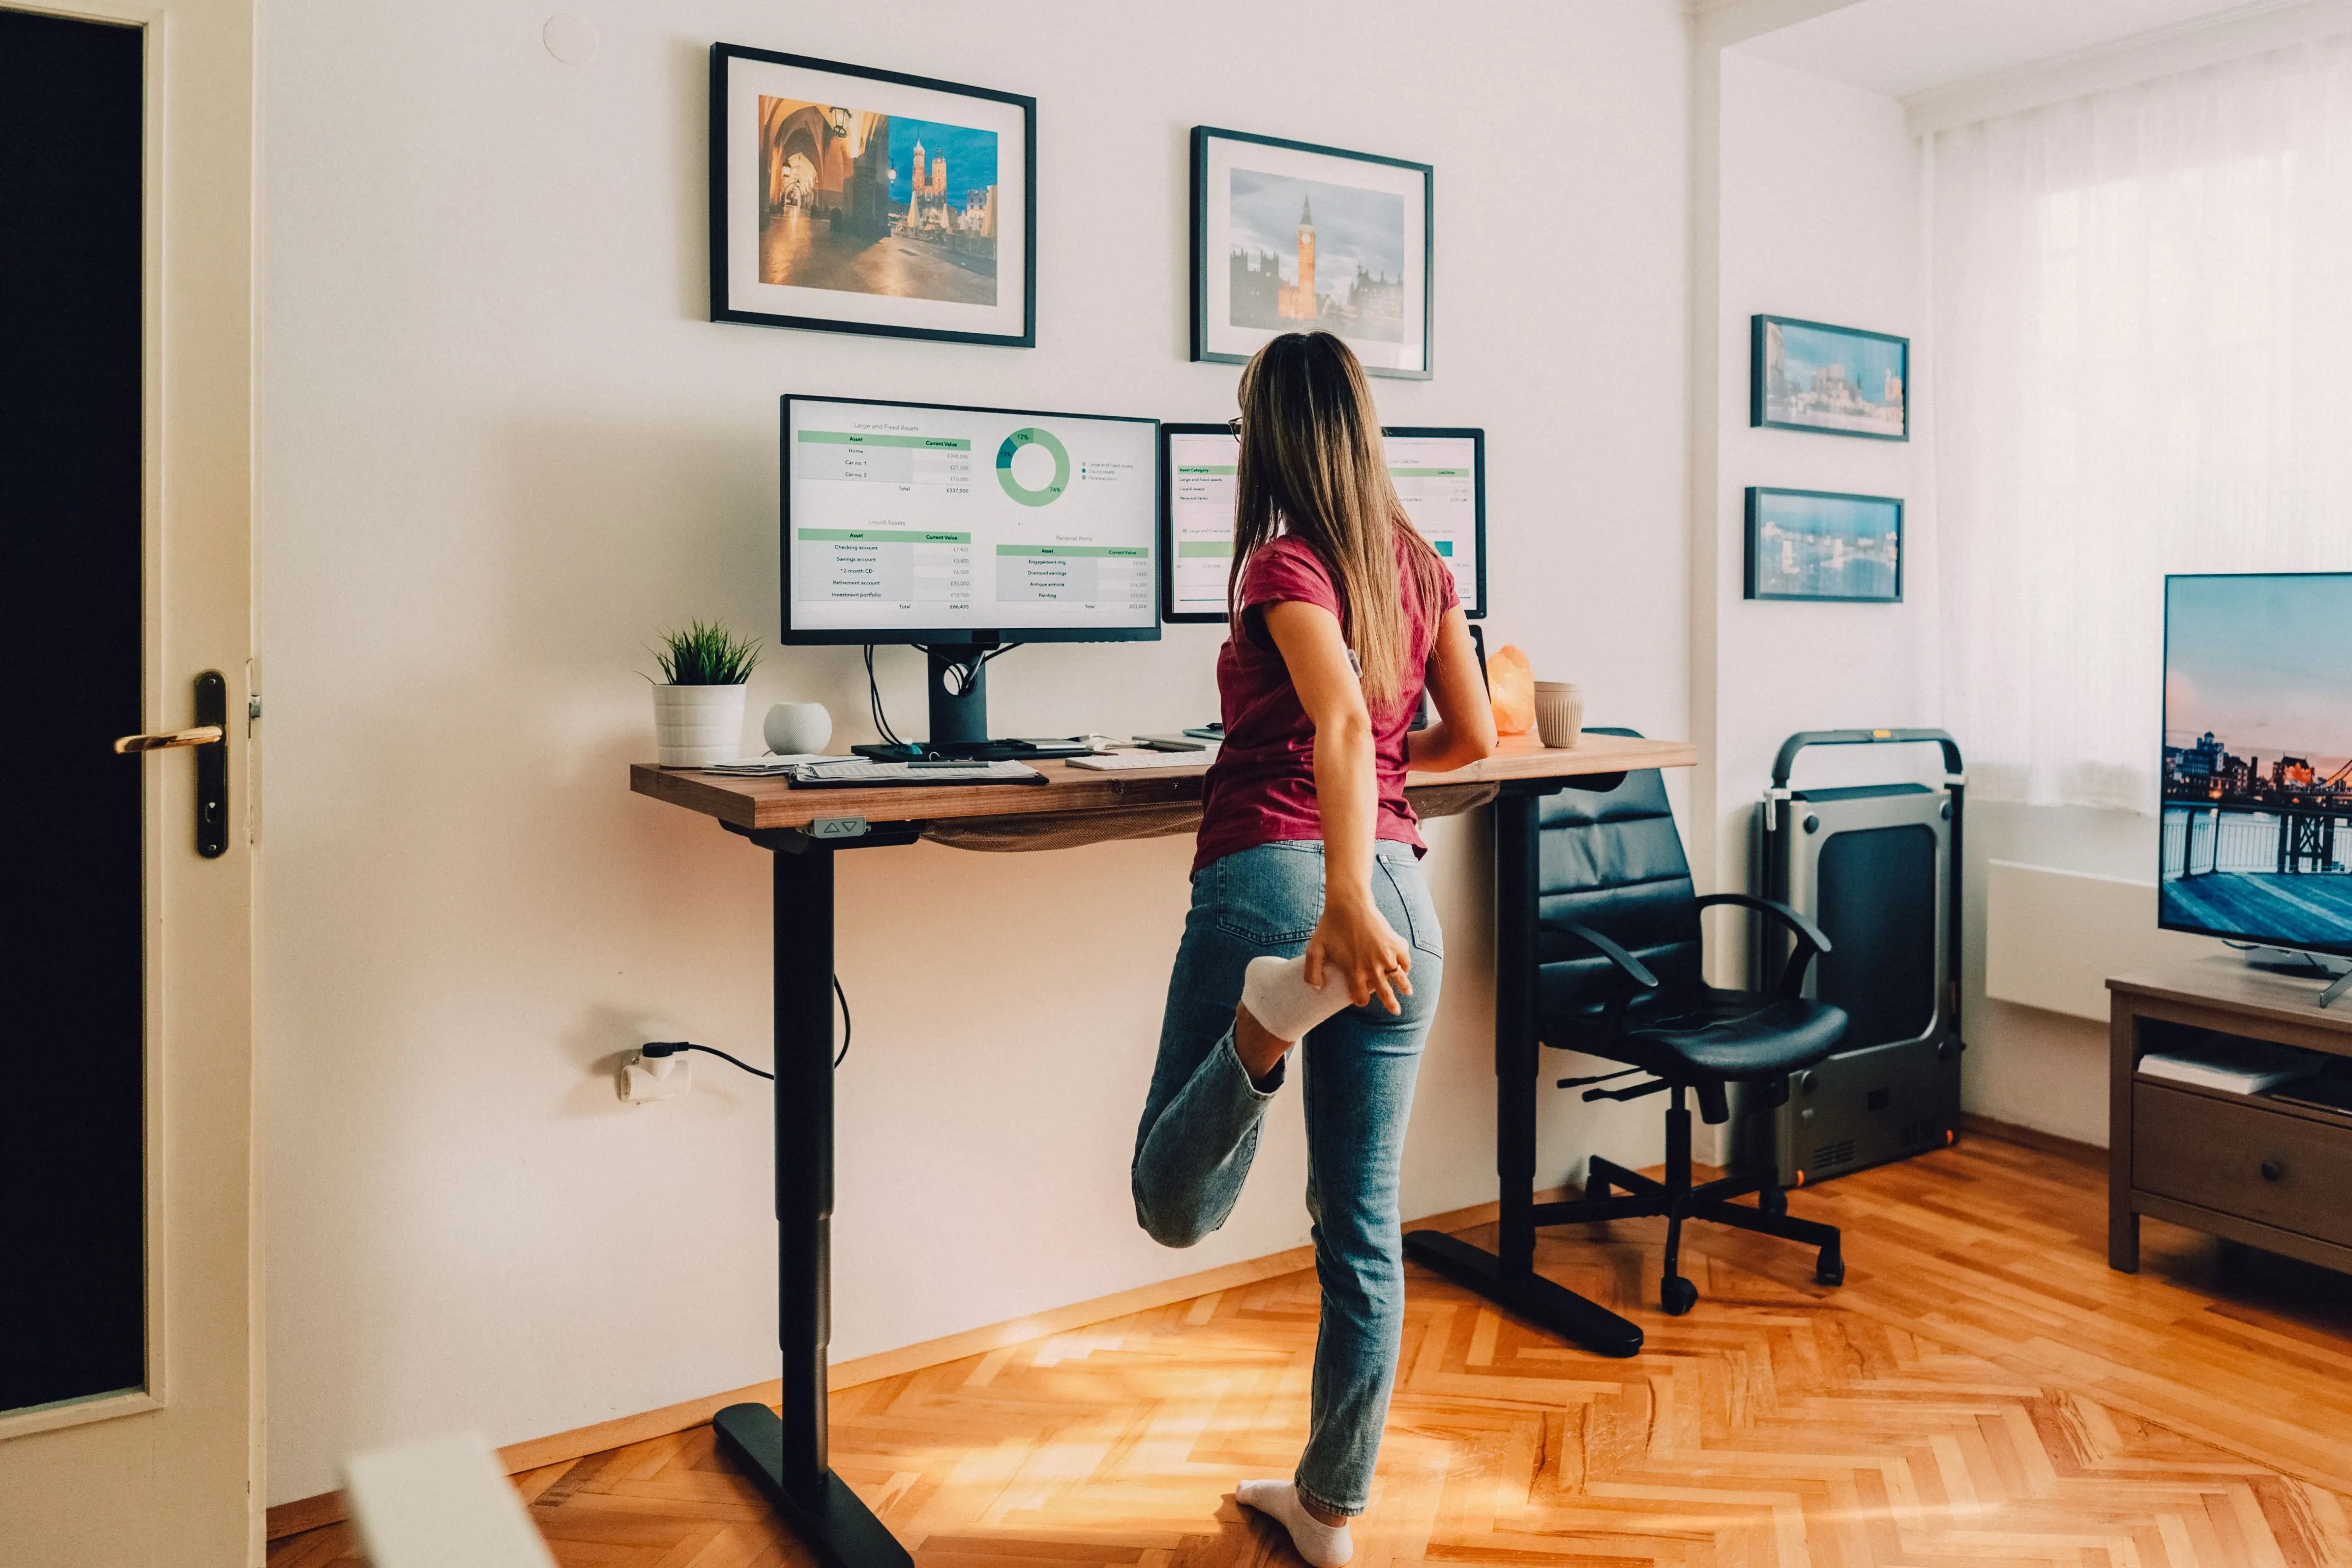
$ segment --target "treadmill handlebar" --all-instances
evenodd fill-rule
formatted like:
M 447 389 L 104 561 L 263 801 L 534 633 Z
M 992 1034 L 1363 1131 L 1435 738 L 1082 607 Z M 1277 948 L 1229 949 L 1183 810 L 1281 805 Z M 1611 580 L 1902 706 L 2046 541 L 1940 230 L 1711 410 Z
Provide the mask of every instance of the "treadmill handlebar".
M 1964 773 L 1962 756 L 1955 739 L 1942 729 L 1850 729 L 1797 732 L 1790 736 L 1780 747 L 1772 768 L 1772 787 L 1785 789 L 1798 754 L 1809 747 L 1819 745 L 1865 744 L 1939 743 L 1948 773 L 1957 776 Z

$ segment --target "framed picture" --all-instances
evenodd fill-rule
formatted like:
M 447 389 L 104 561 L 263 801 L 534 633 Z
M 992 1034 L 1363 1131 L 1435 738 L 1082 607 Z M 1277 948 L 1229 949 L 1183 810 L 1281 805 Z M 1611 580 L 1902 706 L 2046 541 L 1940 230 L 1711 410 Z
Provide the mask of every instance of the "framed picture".
M 712 321 L 1029 347 L 1034 345 L 1034 100 L 1019 95 L 722 43 L 711 46 L 709 241 Z
M 1746 597 L 1749 599 L 1843 600 L 1893 603 L 1902 599 L 1902 536 L 1904 502 L 1895 498 L 1751 487 L 1746 490 Z
M 1751 426 L 1900 441 L 1908 439 L 1908 340 L 1876 332 L 1758 314 L 1751 319 Z
M 1244 363 L 1264 342 L 1286 331 L 1326 330 L 1347 341 L 1370 374 L 1427 380 L 1432 374 L 1433 170 L 1426 164 L 1197 125 L 1192 140 L 1192 360 Z

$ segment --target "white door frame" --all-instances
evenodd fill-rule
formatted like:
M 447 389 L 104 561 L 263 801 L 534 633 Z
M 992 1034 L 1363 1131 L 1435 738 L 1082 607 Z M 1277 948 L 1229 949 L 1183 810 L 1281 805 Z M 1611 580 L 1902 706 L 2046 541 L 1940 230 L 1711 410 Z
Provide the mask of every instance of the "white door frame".
M 261 1304 L 253 1080 L 253 847 L 249 833 L 232 833 L 226 854 L 205 861 L 194 849 L 194 769 L 189 752 L 171 750 L 121 761 L 144 769 L 145 1387 L 0 1416 L 0 1558 L 15 1563 L 224 1563 L 261 1562 Z M 0 0 L 8 8 L 144 28 L 142 447 L 142 722 L 152 731 L 186 726 L 197 673 L 217 668 L 229 683 L 232 819 L 247 821 L 253 785 L 248 730 L 251 584 L 255 0 Z

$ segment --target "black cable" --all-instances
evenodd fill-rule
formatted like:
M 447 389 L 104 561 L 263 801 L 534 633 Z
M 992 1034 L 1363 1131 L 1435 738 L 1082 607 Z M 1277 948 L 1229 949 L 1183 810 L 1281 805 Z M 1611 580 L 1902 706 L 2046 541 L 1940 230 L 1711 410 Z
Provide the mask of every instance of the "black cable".
M 950 679 L 949 689 L 951 695 L 961 697 L 970 693 L 986 665 L 1022 645 L 1015 643 L 1008 643 L 965 659 L 960 659 L 947 666 L 946 673 Z M 927 645 L 913 645 L 929 658 L 936 651 Z
M 640 1047 L 640 1057 L 652 1059 L 660 1059 L 683 1052 L 699 1052 L 719 1058 L 754 1076 L 772 1082 L 775 1074 L 761 1069 L 722 1050 L 688 1041 L 647 1042 Z M 845 1058 L 854 1033 L 854 1026 L 845 991 L 836 974 L 832 976 L 833 990 L 841 1005 L 844 1026 L 842 1047 L 832 1064 L 836 1069 Z
M 844 1023 L 844 1033 L 842 1046 L 833 1063 L 836 1069 L 847 1056 L 854 1028 L 845 994 L 836 973 L 833 977 L 834 991 L 840 1002 Z
M 685 1041 L 672 1042 L 648 1042 L 641 1050 L 641 1056 L 656 1058 L 688 1051 L 700 1052 L 720 1058 L 748 1073 L 772 1081 L 775 1074 L 756 1068 L 721 1050 Z
M 869 711 L 878 735 L 886 743 L 900 748 L 905 745 L 891 728 L 880 696 L 874 664 L 874 644 L 864 645 L 864 660 L 869 686 Z

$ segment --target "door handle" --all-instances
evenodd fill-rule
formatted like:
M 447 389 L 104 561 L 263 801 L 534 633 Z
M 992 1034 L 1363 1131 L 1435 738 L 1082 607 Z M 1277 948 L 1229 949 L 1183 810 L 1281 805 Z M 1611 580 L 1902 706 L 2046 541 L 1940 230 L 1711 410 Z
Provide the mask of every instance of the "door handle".
M 119 754 L 218 743 L 226 738 L 222 726 L 208 724 L 172 732 L 137 734 L 121 737 L 113 742 L 113 750 Z
M 195 749 L 195 847 L 201 858 L 217 858 L 226 852 L 228 826 L 226 719 L 226 683 L 218 670 L 206 670 L 194 679 L 194 726 L 175 731 L 129 735 L 118 739 L 112 747 L 119 755 L 186 747 Z

